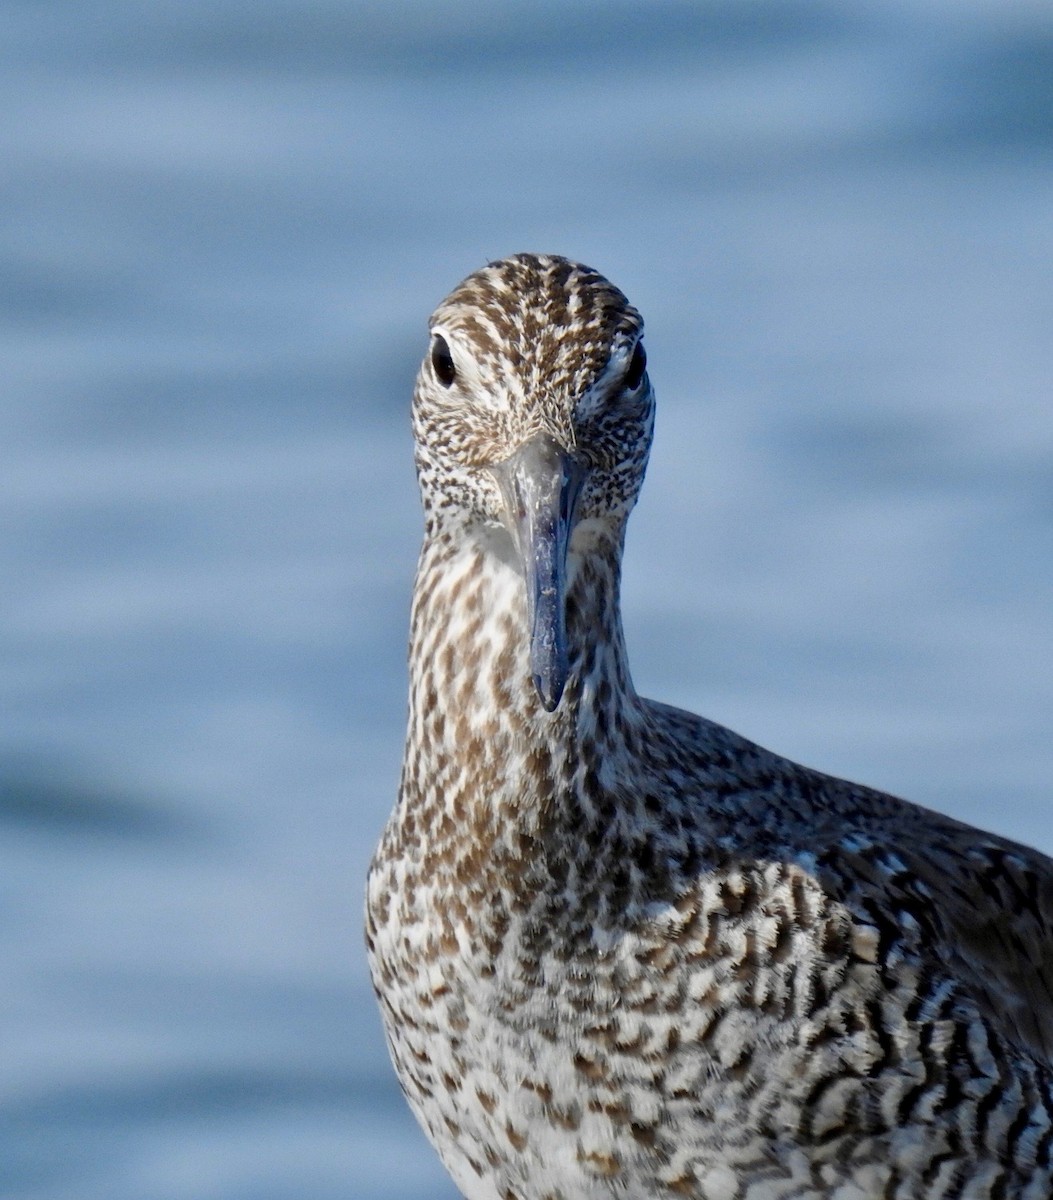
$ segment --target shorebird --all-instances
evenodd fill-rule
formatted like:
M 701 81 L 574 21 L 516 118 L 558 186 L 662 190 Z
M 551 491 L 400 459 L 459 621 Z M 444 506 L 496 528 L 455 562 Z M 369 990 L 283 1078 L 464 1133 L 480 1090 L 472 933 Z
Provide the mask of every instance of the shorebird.
M 594 270 L 559 257 L 519 254 L 469 275 L 435 311 L 412 410 L 426 530 L 412 603 L 408 732 L 399 798 L 369 870 L 366 925 L 371 968 L 396 1072 L 413 1111 L 467 1200 L 642 1200 L 646 1198 L 849 1200 L 1048 1200 L 1053 1193 L 1053 862 L 1038 853 L 898 799 L 794 764 L 703 718 L 638 697 L 631 680 L 618 607 L 622 538 L 648 462 L 654 403 L 641 339 L 642 319 L 620 291 Z

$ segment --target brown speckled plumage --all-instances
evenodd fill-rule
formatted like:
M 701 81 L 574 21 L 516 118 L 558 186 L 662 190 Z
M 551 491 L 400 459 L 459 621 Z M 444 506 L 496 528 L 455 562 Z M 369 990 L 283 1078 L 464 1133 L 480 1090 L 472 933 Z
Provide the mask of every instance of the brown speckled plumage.
M 412 611 L 409 723 L 400 795 L 370 870 L 366 923 L 371 966 L 396 1070 L 411 1107 L 468 1200 L 590 1200 L 693 1197 L 699 1200 L 1047 1200 L 1053 1193 L 1053 864 L 1042 855 L 899 800 L 798 766 L 706 720 L 638 697 L 632 687 L 619 617 L 619 573 L 625 523 L 645 473 L 654 400 L 636 348 L 643 323 L 619 291 L 594 271 L 560 258 L 519 254 L 468 277 L 437 310 L 414 398 L 414 426 L 426 528 Z M 547 608 L 535 634 L 524 565 L 527 542 L 501 465 L 525 445 L 541 447 L 539 461 L 577 464 L 584 480 L 570 508 L 564 584 L 566 654 L 539 644 L 559 624 Z

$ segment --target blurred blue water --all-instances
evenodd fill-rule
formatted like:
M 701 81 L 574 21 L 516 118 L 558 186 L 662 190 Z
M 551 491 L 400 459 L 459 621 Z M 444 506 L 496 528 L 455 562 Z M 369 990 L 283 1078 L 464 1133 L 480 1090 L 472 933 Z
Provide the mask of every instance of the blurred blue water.
M 606 270 L 644 311 L 661 415 L 647 492 L 633 523 L 626 582 L 627 628 L 640 690 L 709 714 L 794 757 L 907 795 L 1052 850 L 1053 324 L 1053 15 L 1029 0 L 864 0 L 851 6 L 802 0 L 486 5 L 264 2 L 39 4 L 8 3 L 0 52 L 0 317 L 0 477 L 6 517 L 0 525 L 0 904 L 3 947 L 0 1193 L 29 1200 L 307 1200 L 454 1196 L 403 1107 L 386 1061 L 359 945 L 360 890 L 368 854 L 393 797 L 403 730 L 405 621 L 419 529 L 406 410 L 427 312 L 458 278 L 489 258 L 523 248 L 570 253 Z

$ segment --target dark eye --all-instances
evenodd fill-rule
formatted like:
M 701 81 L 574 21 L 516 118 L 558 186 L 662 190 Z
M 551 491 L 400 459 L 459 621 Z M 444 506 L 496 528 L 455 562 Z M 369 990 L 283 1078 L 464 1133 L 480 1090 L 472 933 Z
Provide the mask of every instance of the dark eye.
M 449 388 L 456 378 L 456 368 L 447 341 L 440 335 L 436 335 L 433 344 L 431 352 L 431 361 L 433 369 L 438 380 L 444 387 Z
M 642 342 L 637 342 L 624 377 L 624 385 L 628 390 L 633 391 L 639 387 L 642 381 L 646 367 L 646 355 Z

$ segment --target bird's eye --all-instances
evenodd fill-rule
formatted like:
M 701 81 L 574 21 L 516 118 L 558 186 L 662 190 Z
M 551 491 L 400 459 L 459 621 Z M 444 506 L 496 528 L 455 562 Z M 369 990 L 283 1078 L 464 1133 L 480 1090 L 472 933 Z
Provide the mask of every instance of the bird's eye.
M 449 388 L 453 383 L 456 377 L 456 368 L 447 341 L 440 335 L 436 335 L 431 349 L 431 361 L 433 369 L 438 380 L 444 387 Z
M 641 384 L 646 368 L 646 355 L 642 342 L 637 342 L 624 377 L 624 386 L 631 391 L 635 391 Z

